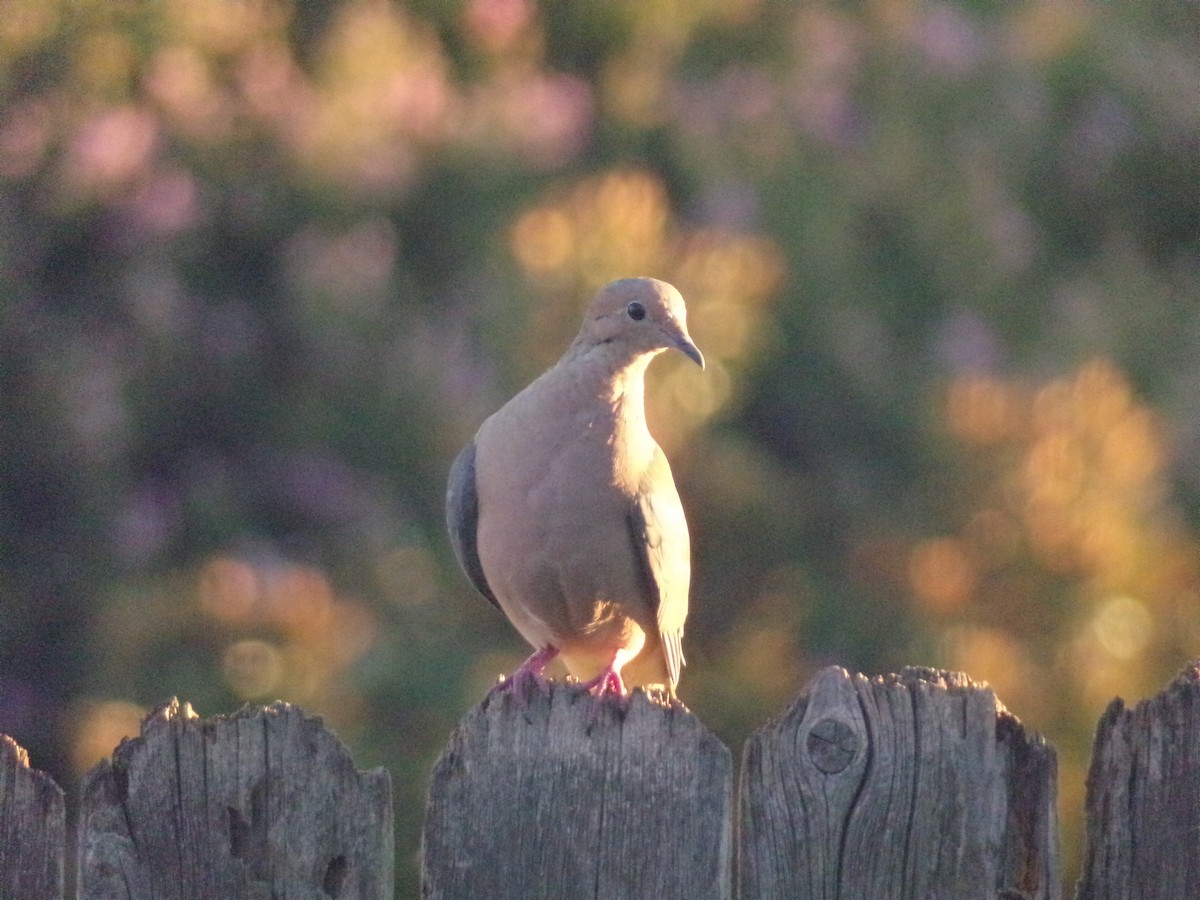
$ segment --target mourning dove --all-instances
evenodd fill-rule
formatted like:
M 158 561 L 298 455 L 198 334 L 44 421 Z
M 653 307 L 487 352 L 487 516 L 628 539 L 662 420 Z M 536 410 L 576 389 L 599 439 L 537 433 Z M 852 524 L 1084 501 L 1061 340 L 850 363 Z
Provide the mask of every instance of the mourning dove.
M 447 522 L 456 558 L 479 592 L 502 611 L 535 651 L 506 683 L 539 680 L 547 664 L 560 654 L 569 671 L 598 695 L 626 693 L 626 685 L 662 685 L 673 698 L 683 660 L 681 641 L 688 606 L 690 547 L 687 525 L 667 459 L 647 428 L 644 410 L 644 373 L 654 357 L 665 349 L 678 349 L 703 368 L 704 358 L 687 333 L 684 299 L 672 285 L 649 278 L 629 278 L 608 283 L 592 300 L 579 333 L 560 360 L 486 420 L 452 466 L 447 495 Z

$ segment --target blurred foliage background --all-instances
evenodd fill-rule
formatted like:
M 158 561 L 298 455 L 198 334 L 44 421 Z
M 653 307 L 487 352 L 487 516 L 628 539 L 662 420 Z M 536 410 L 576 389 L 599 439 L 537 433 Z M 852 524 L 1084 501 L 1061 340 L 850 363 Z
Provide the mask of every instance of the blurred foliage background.
M 1116 693 L 1134 701 L 1156 691 L 1200 646 L 1200 6 L 1180 0 L 1153 3 L 702 0 L 412 0 L 3 0 L 0 22 L 0 725 L 67 786 L 113 747 L 154 703 L 176 693 L 209 714 L 283 697 L 327 718 L 364 766 L 387 765 L 396 781 L 399 896 L 412 896 L 425 774 L 457 720 L 526 649 L 455 568 L 441 529 L 448 463 L 484 417 L 562 352 L 591 290 L 616 275 L 653 274 L 681 288 L 708 371 L 665 357 L 650 370 L 651 424 L 672 460 L 694 531 L 695 575 L 682 698 L 734 748 L 827 663 L 878 674 L 911 663 L 961 669 L 992 684 L 1008 707 L 1058 746 L 1067 873 L 1079 851 L 1083 781 L 1095 719 Z

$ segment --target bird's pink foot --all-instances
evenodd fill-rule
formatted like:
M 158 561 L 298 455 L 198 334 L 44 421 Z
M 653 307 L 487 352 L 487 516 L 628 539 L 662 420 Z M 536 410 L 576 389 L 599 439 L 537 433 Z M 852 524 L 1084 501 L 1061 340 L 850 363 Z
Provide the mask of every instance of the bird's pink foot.
M 617 668 L 610 664 L 594 679 L 583 684 L 582 687 L 589 691 L 597 698 L 601 698 L 612 693 L 618 697 L 624 697 L 627 693 L 624 683 Z
M 604 716 L 606 709 L 610 709 L 614 706 L 623 712 L 627 707 L 629 698 L 617 664 L 610 663 L 597 677 L 581 685 L 585 689 L 591 693 L 589 721 L 589 728 L 596 725 Z
M 558 655 L 558 649 L 550 646 L 538 650 L 528 658 L 510 676 L 502 678 L 493 689 L 492 693 L 510 692 L 520 702 L 525 704 L 535 688 L 543 694 L 548 694 L 550 689 L 549 683 L 544 676 L 545 669 Z

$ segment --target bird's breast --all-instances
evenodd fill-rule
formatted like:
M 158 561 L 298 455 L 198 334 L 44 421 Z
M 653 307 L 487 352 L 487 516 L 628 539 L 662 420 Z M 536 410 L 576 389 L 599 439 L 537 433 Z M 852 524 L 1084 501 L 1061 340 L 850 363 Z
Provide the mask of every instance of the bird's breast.
M 488 421 L 477 436 L 478 546 L 483 569 L 504 610 L 529 640 L 538 643 L 528 630 L 570 634 L 591 627 L 594 619 L 612 616 L 612 604 L 625 605 L 639 601 L 639 572 L 633 553 L 627 518 L 632 507 L 637 465 L 627 455 L 631 444 L 602 414 L 567 410 L 539 428 L 536 421 Z

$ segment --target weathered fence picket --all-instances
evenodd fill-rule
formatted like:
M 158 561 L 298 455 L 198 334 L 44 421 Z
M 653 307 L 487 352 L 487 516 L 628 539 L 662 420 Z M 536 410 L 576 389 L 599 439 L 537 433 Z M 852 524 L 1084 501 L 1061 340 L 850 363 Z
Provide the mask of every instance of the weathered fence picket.
M 463 720 L 433 771 L 424 839 L 423 896 L 429 898 L 488 898 L 492 900 L 559 900 L 570 897 L 650 897 L 662 900 L 717 900 L 731 896 L 732 765 L 730 751 L 681 706 L 659 705 L 637 691 L 625 710 L 595 702 L 582 687 L 555 684 L 548 692 L 494 693 Z
M 749 739 L 743 753 L 739 807 L 733 807 L 731 753 L 688 711 L 635 694 L 625 709 L 598 705 L 574 686 L 492 695 L 464 718 L 432 773 L 423 850 L 422 895 L 427 898 L 714 898 L 897 897 L 1030 899 L 1059 897 L 1054 751 L 1002 708 L 990 690 L 960 674 L 918 669 L 871 679 L 833 668 L 821 672 L 788 710 Z M 393 889 L 391 787 L 386 771 L 357 772 L 343 744 L 315 719 L 284 703 L 203 720 L 174 700 L 147 717 L 140 737 L 126 741 L 84 780 L 77 845 L 78 900 L 391 898 Z M 1088 845 L 1077 900 L 1200 899 L 1200 666 L 1197 662 L 1158 696 L 1131 709 L 1115 700 L 1099 724 L 1087 787 Z M 63 794 L 49 777 L 30 769 L 23 750 L 0 735 L 0 899 L 62 900 L 66 838 Z
M 174 701 L 159 708 L 143 724 L 141 737 L 122 742 L 111 759 L 98 766 L 84 779 L 79 844 L 79 900 L 150 898 L 166 900 L 310 900 L 323 897 L 391 899 L 393 891 L 393 844 L 390 776 L 383 770 L 357 772 L 341 742 L 316 719 L 285 703 L 200 720 L 188 705 Z
M 29 768 L 27 753 L 7 736 L 0 733 L 0 898 L 49 898 L 55 900 L 62 896 L 64 875 L 65 807 L 63 792 L 49 776 Z
M 1055 811 L 1055 755 L 1042 738 L 1026 736 L 1021 724 L 1000 706 L 991 690 L 955 673 L 909 668 L 897 676 L 870 679 L 832 667 L 822 671 L 784 715 L 755 734 L 746 744 L 742 768 L 739 897 L 791 899 L 832 897 L 880 898 L 903 897 L 992 900 L 997 897 L 1057 898 L 1060 892 Z
M 1077 900 L 1091 900 L 1200 898 L 1200 661 L 1184 670 L 1163 692 L 1129 710 L 1120 699 L 1114 700 L 1099 721 L 1087 786 L 1087 848 Z

